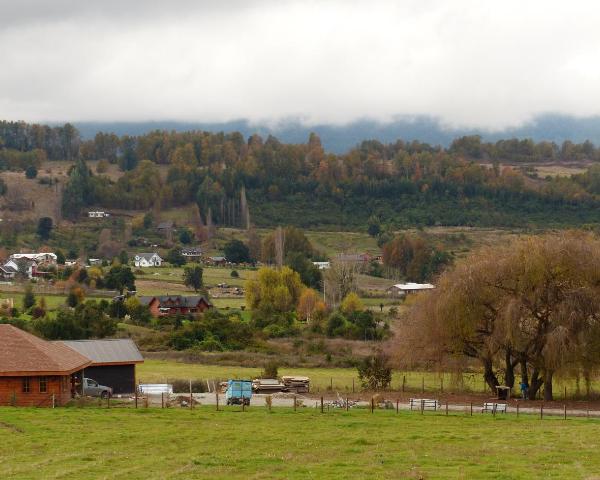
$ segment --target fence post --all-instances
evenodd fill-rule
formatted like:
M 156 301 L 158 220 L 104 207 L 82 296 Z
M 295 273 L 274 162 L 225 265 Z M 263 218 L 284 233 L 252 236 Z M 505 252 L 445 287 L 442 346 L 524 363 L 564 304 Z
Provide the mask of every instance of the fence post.
M 346 403 L 345 408 L 346 406 L 346 411 L 349 411 L 349 401 L 347 396 L 346 398 Z
M 161 408 L 164 409 L 164 392 L 161 392 Z
M 136 386 L 135 391 L 135 407 L 137 410 L 138 406 L 138 386 Z
M 474 415 L 473 414 L 473 404 L 474 403 L 470 402 L 470 416 Z
M 330 379 L 330 390 L 333 391 L 333 380 L 331 376 Z
M 421 399 L 421 400 L 420 404 L 421 402 L 420 408 L 421 406 L 421 413 L 423 416 L 424 410 L 424 399 Z
M 192 381 L 190 378 L 189 383 L 189 395 L 190 411 L 193 407 L 193 403 L 192 386 Z
M 110 395 L 107 395 L 107 408 L 110 408 Z
M 540 406 L 540 420 L 543 419 L 543 402 Z
M 446 401 L 445 408 L 445 413 L 447 417 L 448 415 L 448 401 Z
M 352 392 L 355 393 L 355 380 L 353 377 L 352 382 Z
M 52 397 L 52 408 L 55 408 L 55 395 L 53 392 Z
M 323 400 L 323 396 L 321 396 L 320 399 L 320 405 L 321 413 L 324 413 L 324 407 Z
M 396 414 L 400 413 L 399 412 L 399 399 L 397 399 L 396 402 Z
M 245 401 L 246 400 L 242 399 L 242 412 L 245 412 Z
M 297 406 L 296 395 L 294 395 L 293 398 L 293 408 L 295 412 L 297 408 Z
M 565 403 L 564 405 L 564 418 L 566 421 L 567 417 L 567 407 Z
M 216 410 L 219 411 L 219 397 L 218 392 L 215 392 L 216 396 Z
M 517 401 L 516 408 L 516 416 L 519 417 L 519 404 Z
M 371 413 L 375 412 L 374 411 L 374 397 L 372 397 L 371 400 Z
M 403 375 L 402 387 L 402 391 L 404 394 L 405 390 L 406 380 L 406 375 Z

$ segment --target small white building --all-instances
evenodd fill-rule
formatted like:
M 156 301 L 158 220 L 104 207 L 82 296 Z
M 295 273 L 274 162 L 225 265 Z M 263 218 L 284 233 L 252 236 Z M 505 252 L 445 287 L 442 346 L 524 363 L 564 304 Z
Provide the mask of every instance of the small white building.
M 311 262 L 320 270 L 323 270 L 331 268 L 330 262 L 328 261 L 315 261 Z
M 428 283 L 422 284 L 412 282 L 408 282 L 403 284 L 396 284 L 392 286 L 387 289 L 388 293 L 398 296 L 404 296 L 408 294 L 421 291 L 434 289 L 436 287 L 433 285 Z
M 88 217 L 91 218 L 101 218 L 108 217 L 111 215 L 107 212 L 101 211 L 88 211 Z
M 163 260 L 157 253 L 140 253 L 135 255 L 134 260 L 134 265 L 137 267 L 161 267 Z

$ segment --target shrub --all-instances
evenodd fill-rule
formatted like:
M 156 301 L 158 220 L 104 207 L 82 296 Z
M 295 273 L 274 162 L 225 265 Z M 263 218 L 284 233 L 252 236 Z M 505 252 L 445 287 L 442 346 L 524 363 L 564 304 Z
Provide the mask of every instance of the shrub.
M 260 375 L 260 378 L 277 378 L 278 376 L 278 367 L 279 369 L 278 363 L 274 360 L 269 360 L 264 366 L 263 370 Z
M 231 277 L 234 278 L 239 278 L 239 274 L 236 270 L 232 270 L 230 274 Z
M 37 177 L 37 174 L 38 172 L 36 167 L 32 165 L 30 165 L 26 168 L 25 173 L 25 175 L 27 179 L 33 179 Z
M 364 389 L 371 390 L 384 390 L 390 386 L 392 377 L 392 370 L 388 363 L 388 357 L 382 353 L 378 353 L 377 355 L 365 357 L 357 367 L 359 378 Z

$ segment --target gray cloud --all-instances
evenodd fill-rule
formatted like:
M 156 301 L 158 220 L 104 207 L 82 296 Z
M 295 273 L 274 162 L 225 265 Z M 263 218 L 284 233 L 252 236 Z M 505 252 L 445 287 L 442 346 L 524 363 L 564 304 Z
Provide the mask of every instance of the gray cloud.
M 272 122 L 293 116 L 307 123 L 343 123 L 364 117 L 385 121 L 397 115 L 429 114 L 452 126 L 474 126 L 493 129 L 516 125 L 542 112 L 558 112 L 581 116 L 600 114 L 600 35 L 597 30 L 600 7 L 593 2 L 523 1 L 483 2 L 474 0 L 368 1 L 169 1 L 126 2 L 113 0 L 97 2 L 22 0 L 3 4 L 0 19 L 0 117 L 32 121 L 133 120 L 160 120 L 221 121 L 239 118 Z

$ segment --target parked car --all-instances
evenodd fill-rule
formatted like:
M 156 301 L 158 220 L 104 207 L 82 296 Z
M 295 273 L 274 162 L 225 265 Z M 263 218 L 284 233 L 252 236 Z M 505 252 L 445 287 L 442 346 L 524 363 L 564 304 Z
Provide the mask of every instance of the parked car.
M 242 404 L 246 405 L 250 405 L 250 401 L 252 397 L 252 382 L 249 380 L 229 380 L 227 383 L 227 389 L 225 393 L 227 405 Z
M 87 396 L 106 398 L 112 396 L 113 391 L 111 387 L 99 385 L 97 381 L 89 378 L 83 378 L 83 394 Z

